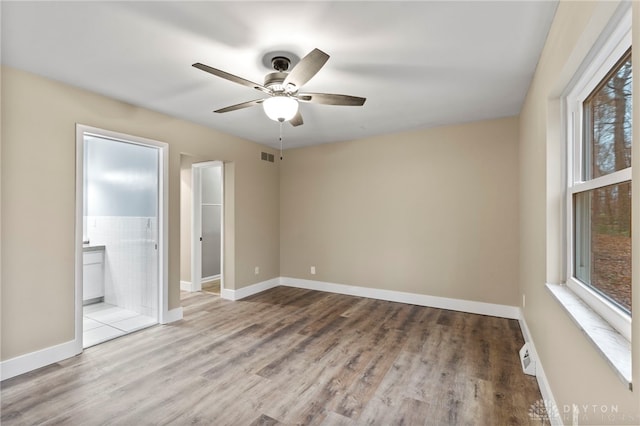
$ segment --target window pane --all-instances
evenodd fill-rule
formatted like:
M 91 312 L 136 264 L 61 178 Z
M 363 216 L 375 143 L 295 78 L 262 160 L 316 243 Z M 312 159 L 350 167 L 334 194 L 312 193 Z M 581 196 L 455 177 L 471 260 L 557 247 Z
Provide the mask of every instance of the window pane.
M 629 50 L 584 102 L 583 108 L 585 116 L 585 130 L 583 166 L 583 179 L 588 180 L 624 169 L 631 166 L 632 104 L 632 76 L 631 51 Z
M 575 268 L 574 273 L 576 278 L 595 289 L 625 310 L 631 313 L 631 183 L 627 182 L 580 193 L 574 196 L 575 228 Z

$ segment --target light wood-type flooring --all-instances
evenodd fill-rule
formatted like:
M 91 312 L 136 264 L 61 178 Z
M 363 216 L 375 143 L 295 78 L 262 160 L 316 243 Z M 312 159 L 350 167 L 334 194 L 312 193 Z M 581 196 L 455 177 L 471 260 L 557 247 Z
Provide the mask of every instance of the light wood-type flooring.
M 208 282 L 203 282 L 202 285 L 202 291 L 217 295 L 221 294 L 220 293 L 220 279 L 216 279 Z
M 523 375 L 517 353 L 523 342 L 518 321 L 315 291 L 279 287 L 234 303 L 207 293 L 183 293 L 184 320 L 171 324 L 155 326 L 85 350 L 81 355 L 1 383 L 1 425 L 27 424 L 106 425 L 269 425 L 292 424 L 351 425 L 481 425 L 542 424 L 529 414 L 541 396 L 534 377 Z

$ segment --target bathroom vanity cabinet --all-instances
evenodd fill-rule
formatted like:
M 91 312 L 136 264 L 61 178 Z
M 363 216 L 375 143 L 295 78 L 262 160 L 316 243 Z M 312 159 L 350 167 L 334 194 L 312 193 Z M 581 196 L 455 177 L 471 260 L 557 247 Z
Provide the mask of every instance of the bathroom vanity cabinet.
M 85 246 L 83 249 L 83 300 L 84 304 L 101 301 L 104 297 L 104 268 L 105 246 Z

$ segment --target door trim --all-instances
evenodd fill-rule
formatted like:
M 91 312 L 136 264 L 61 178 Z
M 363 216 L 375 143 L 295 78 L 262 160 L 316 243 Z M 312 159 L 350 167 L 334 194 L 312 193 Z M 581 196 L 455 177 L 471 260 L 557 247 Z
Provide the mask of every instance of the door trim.
M 225 236 L 224 232 L 225 214 L 225 194 L 224 190 L 225 186 L 225 176 L 224 163 L 221 161 L 206 161 L 208 162 L 192 163 L 191 205 L 191 291 L 202 291 L 202 259 L 200 237 L 202 232 L 201 205 L 202 177 L 201 172 L 203 168 L 212 167 L 220 167 L 221 171 L 221 219 L 220 230 L 221 234 L 220 249 L 220 293 L 224 288 L 224 242 Z
M 83 279 L 83 246 L 82 242 L 83 238 L 84 168 L 84 135 L 86 134 L 154 148 L 158 149 L 158 167 L 159 171 L 158 186 L 158 280 L 159 284 L 158 295 L 158 322 L 163 324 L 169 322 L 172 316 L 169 311 L 168 306 L 168 236 L 169 232 L 168 215 L 168 187 L 169 157 L 168 153 L 169 145 L 163 142 L 98 128 L 76 123 L 76 198 L 75 225 L 75 326 L 74 341 L 76 354 L 81 353 L 83 349 L 83 311 L 82 307 Z

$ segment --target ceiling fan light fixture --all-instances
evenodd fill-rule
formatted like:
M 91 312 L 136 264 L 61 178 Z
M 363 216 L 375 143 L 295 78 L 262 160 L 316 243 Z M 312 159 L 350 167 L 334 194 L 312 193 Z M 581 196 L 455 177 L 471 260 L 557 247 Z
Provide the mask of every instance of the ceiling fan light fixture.
M 298 103 L 296 99 L 286 96 L 273 96 L 262 102 L 263 108 L 266 114 L 271 120 L 283 122 L 291 120 L 296 114 L 298 110 Z
M 262 104 L 266 115 L 272 120 L 282 123 L 288 121 L 294 128 L 304 124 L 302 116 L 299 111 L 298 102 L 332 105 L 355 106 L 362 106 L 367 98 L 339 94 L 321 93 L 298 93 L 300 89 L 323 67 L 329 58 L 329 55 L 316 48 L 296 63 L 298 59 L 295 55 L 285 52 L 274 52 L 266 54 L 262 60 L 265 67 L 271 67 L 276 70 L 266 75 L 262 85 L 201 63 L 194 63 L 192 66 L 213 75 L 264 93 L 262 98 L 214 110 L 214 113 L 224 113 L 238 110 Z M 271 96 L 264 98 L 264 94 Z

